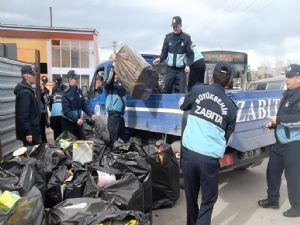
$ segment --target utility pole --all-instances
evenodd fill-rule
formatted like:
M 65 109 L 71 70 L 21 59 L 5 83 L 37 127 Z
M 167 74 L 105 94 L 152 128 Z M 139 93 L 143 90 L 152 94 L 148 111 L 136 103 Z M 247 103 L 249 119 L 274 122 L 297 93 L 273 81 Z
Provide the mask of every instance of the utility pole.
M 53 27 L 52 20 L 52 7 L 50 7 L 50 27 Z

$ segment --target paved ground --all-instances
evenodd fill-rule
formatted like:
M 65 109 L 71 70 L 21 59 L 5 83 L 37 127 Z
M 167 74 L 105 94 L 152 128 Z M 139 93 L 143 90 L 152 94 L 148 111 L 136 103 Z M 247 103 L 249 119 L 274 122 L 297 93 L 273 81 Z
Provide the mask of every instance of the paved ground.
M 260 166 L 241 171 L 235 171 L 223 174 L 221 174 L 219 186 L 219 197 L 214 209 L 212 221 L 212 225 L 279 225 L 300 224 L 300 218 L 287 218 L 282 216 L 282 213 L 288 209 L 289 205 L 287 195 L 286 180 L 282 182 L 280 205 L 280 209 L 276 210 L 272 209 L 265 209 L 257 207 L 257 200 L 266 197 L 266 182 L 265 175 L 267 163 L 266 159 L 263 164 Z M 167 209 L 155 210 L 153 213 L 153 225 L 184 225 L 186 221 L 184 190 L 181 190 L 181 195 L 175 206 L 173 208 Z

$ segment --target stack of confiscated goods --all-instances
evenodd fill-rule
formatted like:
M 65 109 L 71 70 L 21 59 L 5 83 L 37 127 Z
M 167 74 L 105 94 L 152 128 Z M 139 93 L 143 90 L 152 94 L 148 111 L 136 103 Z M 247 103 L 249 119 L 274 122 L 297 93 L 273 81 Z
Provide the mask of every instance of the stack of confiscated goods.
M 126 224 L 130 225 L 141 224 L 150 225 L 152 209 L 173 206 L 179 195 L 177 188 L 179 181 L 179 170 L 177 162 L 168 147 L 159 152 L 155 145 L 142 146 L 133 138 L 127 143 L 118 141 L 113 152 L 103 141 L 93 137 L 93 134 L 88 141 L 78 141 L 71 133 L 64 133 L 56 140 L 54 145 L 43 144 L 26 149 L 19 149 L 12 160 L 0 163 L 0 224 L 46 224 Z
M 146 62 L 143 57 L 135 52 L 130 48 L 126 44 L 119 49 L 116 55 L 116 64 L 114 70 L 120 79 L 122 83 L 127 92 L 132 96 L 139 99 L 147 99 L 150 95 L 155 87 L 157 86 L 158 82 L 158 75 L 151 65 Z

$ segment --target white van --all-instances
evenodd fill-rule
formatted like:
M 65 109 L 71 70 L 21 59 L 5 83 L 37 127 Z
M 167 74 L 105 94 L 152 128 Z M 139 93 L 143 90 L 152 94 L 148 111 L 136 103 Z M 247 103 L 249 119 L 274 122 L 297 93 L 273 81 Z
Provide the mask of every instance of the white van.
M 247 90 L 249 91 L 260 90 L 286 90 L 285 76 L 278 76 L 274 77 L 265 79 L 258 80 L 254 82 L 249 86 Z

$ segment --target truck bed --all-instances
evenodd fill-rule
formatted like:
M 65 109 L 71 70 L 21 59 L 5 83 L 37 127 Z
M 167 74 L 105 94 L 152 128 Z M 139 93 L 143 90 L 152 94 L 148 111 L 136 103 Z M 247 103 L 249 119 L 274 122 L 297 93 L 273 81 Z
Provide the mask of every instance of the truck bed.
M 275 115 L 282 95 L 282 91 L 237 91 L 228 93 L 232 98 L 238 107 L 237 122 L 232 141 L 230 145 L 233 148 L 243 152 L 255 149 L 275 143 L 273 131 L 266 128 L 269 116 Z M 183 112 L 179 108 L 178 103 L 179 99 L 185 94 L 154 94 L 144 101 L 135 99 L 129 96 L 126 97 L 126 101 L 125 122 L 127 127 L 142 130 L 178 136 L 181 136 L 181 123 Z

